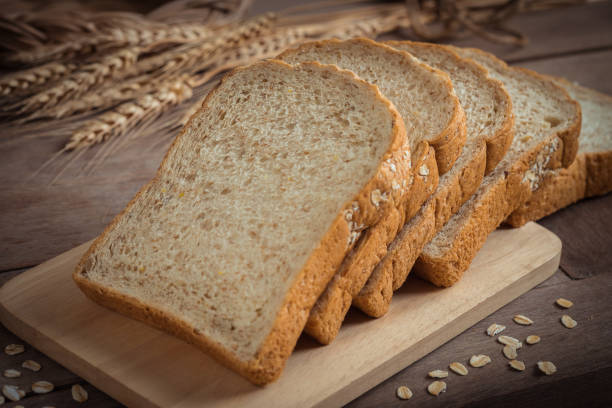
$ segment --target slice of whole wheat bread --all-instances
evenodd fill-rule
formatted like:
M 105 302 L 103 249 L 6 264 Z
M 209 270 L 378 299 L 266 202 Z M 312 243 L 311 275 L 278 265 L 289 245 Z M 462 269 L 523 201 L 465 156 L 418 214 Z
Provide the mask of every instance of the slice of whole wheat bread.
M 412 159 L 415 176 L 411 189 L 396 211 L 392 211 L 379 223 L 365 232 L 343 263 L 337 273 L 313 308 L 306 326 L 306 332 L 324 345 L 332 341 L 351 304 L 353 298 L 366 281 L 372 269 L 378 262 L 406 219 L 412 217 L 435 188 L 438 180 L 437 165 L 444 168 L 453 163 L 465 140 L 465 117 L 448 76 L 423 64 L 407 53 L 364 39 L 346 41 L 332 40 L 308 43 L 296 49 L 284 52 L 279 58 L 291 63 L 313 60 L 336 65 L 354 72 L 361 78 L 378 86 L 382 93 L 393 102 L 404 119 L 413 150 Z
M 584 198 L 605 194 L 612 191 L 612 96 L 606 95 L 559 78 L 554 78 L 555 82 L 564 87 L 572 97 L 581 104 L 583 117 L 578 153 L 575 162 L 566 169 L 547 170 L 539 186 L 533 193 L 526 203 L 510 215 L 506 222 L 515 227 L 520 226 L 529 221 L 537 220 Z
M 441 176 L 436 190 L 417 215 L 406 223 L 393 242 L 389 245 L 387 253 L 373 270 L 367 282 L 353 300 L 353 304 L 371 317 L 379 317 L 386 313 L 391 301 L 393 292 L 401 287 L 426 243 L 430 241 L 449 219 L 476 190 L 482 181 L 485 172 L 490 172 L 502 158 L 512 141 L 513 129 L 513 118 L 510 98 L 500 81 L 491 78 L 483 67 L 473 61 L 462 58 L 445 46 L 425 43 L 401 42 L 393 42 L 385 43 L 393 47 L 410 53 L 424 62 L 449 74 L 467 119 L 467 135 L 468 141 L 460 157 L 449 172 Z
M 476 193 L 471 197 L 426 246 L 415 264 L 415 270 L 418 275 L 439 286 L 449 286 L 458 281 L 486 240 L 487 236 L 512 212 L 529 198 L 532 184 L 539 182 L 544 170 L 569 166 L 574 160 L 577 148 L 581 122 L 581 113 L 579 104 L 571 98 L 564 89 L 545 77 L 530 70 L 509 66 L 492 55 L 479 50 L 453 48 L 462 56 L 473 59 L 489 70 L 491 76 L 502 81 L 511 97 L 515 121 L 515 133 L 511 147 L 493 172 L 486 176 Z
M 281 61 L 270 60 L 232 71 L 206 98 L 201 109 L 195 113 L 168 151 L 154 179 L 145 186 L 86 252 L 72 275 L 85 295 L 102 305 L 162 329 L 197 346 L 256 384 L 267 384 L 279 376 L 302 331 L 312 307 L 354 242 L 357 225 L 367 227 L 377 223 L 404 193 L 395 186 L 410 176 L 409 147 L 402 119 L 393 106 L 375 87 L 336 67 L 312 63 L 291 66 Z

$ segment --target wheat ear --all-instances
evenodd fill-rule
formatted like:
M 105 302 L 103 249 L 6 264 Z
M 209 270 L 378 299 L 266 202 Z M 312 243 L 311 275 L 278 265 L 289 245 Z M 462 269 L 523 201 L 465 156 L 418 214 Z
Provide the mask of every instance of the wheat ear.
M 95 119 L 89 121 L 75 131 L 62 150 L 68 151 L 84 149 L 105 141 L 113 137 L 124 133 L 145 120 L 155 118 L 172 106 L 177 105 L 192 96 L 192 89 L 183 79 L 167 82 L 156 92 L 139 97 L 133 102 L 126 103 L 109 112 L 104 113 Z
M 95 86 L 107 80 L 118 76 L 130 66 L 135 63 L 140 52 L 140 48 L 135 47 L 124 49 L 112 54 L 108 55 L 98 62 L 92 63 L 84 66 L 77 71 L 54 86 L 25 100 L 22 106 L 19 110 L 19 113 L 30 113 L 42 110 L 46 110 L 56 106 L 67 99 L 79 97 Z
M 0 79 L 0 95 L 8 96 L 18 91 L 29 91 L 34 88 L 41 86 L 65 76 L 69 74 L 76 69 L 76 65 L 70 63 L 66 64 L 52 62 L 26 70 L 17 72 L 7 77 Z

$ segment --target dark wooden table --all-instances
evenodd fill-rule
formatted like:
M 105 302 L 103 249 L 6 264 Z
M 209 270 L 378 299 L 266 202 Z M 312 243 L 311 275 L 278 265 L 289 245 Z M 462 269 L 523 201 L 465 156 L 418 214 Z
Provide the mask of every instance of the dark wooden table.
M 543 220 L 543 224 L 559 234 L 564 244 L 562 267 L 554 276 L 441 347 L 350 403 L 352 407 L 399 406 L 612 406 L 612 267 L 610 254 L 612 247 L 612 195 L 580 203 Z M 155 144 L 150 137 L 137 138 L 102 164 L 93 174 L 82 175 L 81 169 L 88 157 L 81 157 L 54 185 L 49 183 L 53 176 L 52 169 L 30 180 L 30 175 L 61 146 L 62 141 L 53 125 L 42 135 L 31 137 L 26 127 L 4 128 L 0 148 L 0 284 L 29 268 L 96 236 L 133 195 L 154 173 L 164 152 L 163 144 Z M 530 43 L 522 48 L 495 45 L 473 36 L 453 42 L 458 45 L 479 47 L 492 52 L 512 63 L 546 73 L 562 76 L 612 95 L 612 2 L 602 2 L 546 12 L 536 12 L 513 18 L 510 25 L 528 35 Z M 55 383 L 55 391 L 45 395 L 28 395 L 23 401 L 5 406 L 110 407 L 121 405 L 60 365 L 26 344 L 26 352 L 16 357 L 0 356 L 0 371 L 18 366 L 25 359 L 37 360 L 43 367 L 39 373 L 24 372 L 21 378 L 1 381 L 28 387 L 34 381 L 43 379 Z M 531 364 L 526 372 L 518 373 L 508 369 L 500 347 L 483 332 L 493 322 L 511 326 L 513 334 L 522 337 L 532 333 L 541 335 L 542 343 L 521 350 L 521 358 L 533 363 L 539 359 L 554 360 L 559 372 L 549 377 L 537 375 Z M 451 361 L 467 361 L 471 354 L 492 355 L 493 363 L 485 369 L 472 369 L 467 377 L 449 376 L 447 393 L 436 398 L 426 394 L 427 372 L 436 368 L 445 369 Z M 580 324 L 573 330 L 564 329 L 554 315 L 559 314 L 552 302 L 559 297 L 566 297 L 576 302 L 570 313 Z M 78 382 L 89 391 L 89 400 L 83 405 L 71 400 L 70 387 Z M 537 322 L 533 327 L 520 327 L 510 321 L 516 313 L 526 314 Z M 409 401 L 401 401 L 394 396 L 399 385 L 408 385 L 416 395 Z M 253 13 L 282 8 L 283 1 L 256 3 Z M 0 346 L 23 342 L 0 326 Z M 156 128 L 142 133 L 155 133 Z

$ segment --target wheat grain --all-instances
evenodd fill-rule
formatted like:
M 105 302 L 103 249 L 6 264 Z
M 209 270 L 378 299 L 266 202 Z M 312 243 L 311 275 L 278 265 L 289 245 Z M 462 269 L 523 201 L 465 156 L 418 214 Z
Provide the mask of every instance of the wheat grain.
M 135 20 L 131 24 L 123 23 L 114 26 L 109 22 L 106 27 L 99 30 L 94 30 L 86 35 L 79 33 L 72 33 L 59 43 L 43 44 L 37 47 L 16 52 L 7 58 L 7 63 L 33 65 L 53 60 L 70 60 L 76 57 L 92 54 L 98 51 L 136 46 L 145 48 L 164 43 L 175 43 L 179 44 L 202 41 L 209 38 L 214 34 L 214 30 L 202 24 L 190 24 L 178 26 L 174 26 L 159 24 L 151 24 L 143 20 Z
M 137 59 L 141 48 L 135 47 L 124 49 L 105 57 L 101 60 L 84 66 L 58 84 L 44 91 L 29 98 L 24 101 L 19 113 L 29 113 L 52 108 L 64 101 L 70 98 L 76 98 L 82 95 L 95 86 L 106 80 L 111 79 L 119 75 L 128 67 L 134 64 Z
M 161 86 L 159 90 L 151 94 L 143 95 L 133 102 L 126 103 L 109 112 L 104 113 L 97 118 L 87 122 L 73 133 L 69 141 L 63 148 L 67 151 L 84 149 L 105 141 L 114 136 L 120 135 L 144 121 L 158 116 L 169 107 L 180 103 L 192 96 L 192 88 L 182 79 L 173 81 Z
M 0 95 L 6 96 L 12 94 L 17 91 L 28 91 L 36 87 L 42 86 L 49 82 L 60 78 L 71 73 L 77 66 L 73 64 L 64 64 L 53 62 L 22 71 L 17 72 L 4 78 L 0 79 Z

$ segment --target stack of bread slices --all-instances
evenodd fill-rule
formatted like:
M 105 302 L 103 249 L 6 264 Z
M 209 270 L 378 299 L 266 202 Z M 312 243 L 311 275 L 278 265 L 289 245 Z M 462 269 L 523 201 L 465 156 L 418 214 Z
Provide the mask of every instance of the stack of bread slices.
M 73 276 L 77 284 L 93 301 L 171 333 L 195 345 L 258 385 L 277 379 L 303 330 L 323 344 L 333 342 L 351 305 L 374 317 L 382 316 L 411 271 L 435 285 L 445 287 L 457 283 L 490 233 L 505 221 L 514 227 L 539 218 L 582 198 L 612 191 L 612 98 L 567 82 L 507 65 L 495 57 L 479 50 L 412 42 L 379 43 L 365 39 L 309 42 L 269 60 L 234 70 L 212 91 L 172 145 L 155 176 L 85 253 Z

